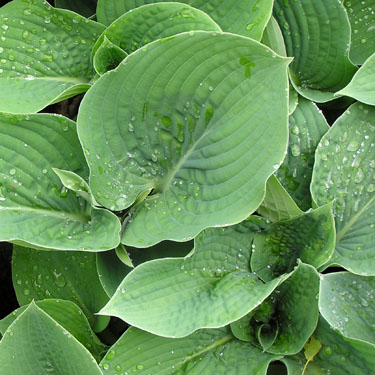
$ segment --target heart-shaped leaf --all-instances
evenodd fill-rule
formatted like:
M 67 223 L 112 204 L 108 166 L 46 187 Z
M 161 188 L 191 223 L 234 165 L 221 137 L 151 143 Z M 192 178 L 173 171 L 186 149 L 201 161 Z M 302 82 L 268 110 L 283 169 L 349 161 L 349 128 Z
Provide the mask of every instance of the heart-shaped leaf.
M 70 250 L 106 250 L 117 246 L 119 242 L 120 223 L 116 216 L 107 210 L 92 208 L 90 203 L 65 188 L 52 168 L 57 168 L 74 172 L 87 180 L 88 170 L 76 132 L 75 123 L 61 116 L 47 114 L 23 115 L 14 115 L 0 114 L 0 130 L 2 135 L 0 142 L 2 153 L 0 164 L 0 241 L 22 241 L 36 247 Z
M 84 374 L 97 375 L 103 375 L 96 362 L 87 349 L 57 322 L 32 302 L 29 307 L 10 325 L 0 343 L 0 365 L 2 373 L 15 375 L 52 373 L 62 375 L 80 375 Z
M 283 33 L 288 56 L 293 56 L 294 60 L 290 67 L 291 79 L 297 91 L 307 98 L 319 102 L 324 102 L 334 99 L 334 93 L 348 84 L 355 71 L 355 67 L 350 62 L 348 58 L 348 46 L 350 42 L 350 26 L 346 11 L 340 1 L 334 0 L 275 0 L 273 13 L 279 24 Z
M 361 102 L 371 105 L 375 105 L 375 53 L 369 57 L 361 68 L 357 71 L 349 85 L 337 93 L 338 94 L 348 96 L 356 99 Z M 375 25 L 374 28 L 375 31 Z
M 255 231 L 260 229 L 252 220 L 235 226 L 219 229 L 208 229 L 201 233 L 195 240 L 194 255 L 183 258 L 172 258 L 160 259 L 143 263 L 127 275 L 107 305 L 102 309 L 101 314 L 117 316 L 134 326 L 165 337 L 183 337 L 200 328 L 214 328 L 223 326 L 242 317 L 262 302 L 277 286 L 284 278 L 279 278 L 265 284 L 258 279 L 249 269 L 249 261 L 251 253 L 251 241 Z M 195 315 L 190 315 L 193 308 Z
M 206 13 L 225 31 L 246 36 L 260 41 L 264 29 L 270 18 L 272 12 L 273 0 L 267 0 L 239 0 L 232 2 L 225 0 L 187 0 L 179 2 L 184 3 L 199 9 Z M 146 4 L 164 2 L 159 0 L 98 0 L 97 17 L 99 22 L 108 25 L 128 11 Z
M 42 300 L 48 298 L 55 298 L 69 300 L 77 304 L 83 311 L 89 320 L 90 324 L 95 327 L 99 318 L 94 315 L 109 299 L 101 286 L 96 269 L 96 261 L 95 254 L 90 253 L 86 254 L 79 252 L 47 251 L 39 251 L 18 246 L 14 246 L 12 268 L 13 283 L 17 298 L 20 305 L 28 304 L 32 299 L 37 300 Z
M 367 277 L 355 275 L 347 272 L 341 272 L 339 273 L 334 273 L 321 276 L 321 283 L 319 299 L 320 312 L 330 325 L 341 332 L 344 336 L 375 344 L 375 328 L 373 319 L 375 314 L 375 277 Z
M 98 362 L 102 359 L 102 353 L 106 351 L 106 346 L 100 342 L 91 329 L 87 319 L 80 308 L 75 304 L 73 302 L 59 299 L 48 299 L 35 302 L 36 305 L 53 319 L 78 340 L 82 345 L 86 347 Z M 18 318 L 20 314 L 24 312 L 29 307 L 26 305 L 17 309 L 12 313 L 0 321 L 0 332 L 4 335 L 9 326 Z
M 242 375 L 266 375 L 269 363 L 282 357 L 266 353 L 248 344 L 235 340 L 227 328 L 215 330 L 202 330 L 184 338 L 174 339 L 159 337 L 132 327 L 114 344 L 100 364 L 104 375 L 112 375 L 113 371 L 143 375 L 168 375 L 179 374 L 194 375 L 211 374 Z
M 332 201 L 337 234 L 335 251 L 330 263 L 340 265 L 352 272 L 364 275 L 375 275 L 375 202 L 375 159 L 374 155 L 375 137 L 375 108 L 358 103 L 355 103 L 339 118 L 322 139 L 317 149 L 311 187 L 313 199 L 319 206 Z
M 104 31 L 104 26 L 89 20 L 73 12 L 53 8 L 46 1 L 38 0 L 31 2 L 26 2 L 22 0 L 13 0 L 1 8 L 0 20 L 1 28 L 0 65 L 0 111 L 15 113 L 30 113 L 39 111 L 50 104 L 84 92 L 90 87 L 89 83 L 94 75 L 94 71 L 90 59 L 91 50 L 96 39 Z
M 152 195 L 137 204 L 123 234 L 122 242 L 129 246 L 146 247 L 165 239 L 183 241 L 192 238 L 207 227 L 235 224 L 243 220 L 257 208 L 263 199 L 266 181 L 283 159 L 287 141 L 287 67 L 289 59 L 280 58 L 263 45 L 246 38 L 225 33 L 202 32 L 186 33 L 151 43 L 128 56 L 118 68 L 100 78 L 84 98 L 78 118 L 78 130 L 90 168 L 90 185 L 97 202 L 113 210 L 122 210 L 129 207 L 140 194 L 153 190 Z

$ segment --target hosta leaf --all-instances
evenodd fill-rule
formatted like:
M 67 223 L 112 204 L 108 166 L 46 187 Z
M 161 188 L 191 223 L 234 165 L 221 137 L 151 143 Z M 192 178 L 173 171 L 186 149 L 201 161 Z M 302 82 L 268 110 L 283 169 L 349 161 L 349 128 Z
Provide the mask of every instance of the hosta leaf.
M 367 343 L 345 338 L 341 335 L 333 330 L 323 318 L 320 318 L 317 329 L 314 334 L 315 338 L 322 343 L 322 348 L 314 358 L 306 367 L 305 375 L 358 375 L 371 374 L 375 366 L 375 347 Z
M 262 38 L 262 43 L 268 46 L 277 53 L 281 56 L 287 57 L 286 49 L 282 32 L 279 25 L 274 17 L 272 16 L 267 25 L 264 31 Z
M 290 67 L 292 82 L 299 93 L 309 99 L 319 102 L 324 102 L 334 99 L 334 93 L 348 84 L 355 71 L 355 67 L 351 64 L 348 58 L 348 48 L 350 41 L 350 24 L 344 7 L 338 0 L 276 0 L 274 6 L 274 15 L 282 29 L 288 56 L 293 56 L 294 60 Z
M 316 105 L 300 96 L 297 108 L 289 118 L 289 142 L 288 153 L 281 167 L 277 170 L 276 175 L 284 187 L 297 203 L 304 211 L 312 207 L 310 192 L 310 185 L 315 156 L 315 151 L 318 144 L 323 135 L 328 131 L 329 127 L 326 120 Z
M 171 337 L 183 337 L 200 328 L 214 328 L 223 326 L 242 317 L 258 305 L 273 291 L 282 280 L 282 277 L 264 285 L 249 269 L 249 260 L 251 252 L 251 241 L 254 231 L 260 227 L 250 221 L 232 227 L 217 229 L 207 229 L 195 239 L 194 255 L 183 258 L 167 258 L 146 262 L 137 267 L 127 275 L 107 305 L 101 310 L 101 314 L 117 316 L 134 326 L 162 336 Z M 190 314 L 193 308 L 194 315 Z
M 193 375 L 212 374 L 243 375 L 266 375 L 270 361 L 280 359 L 280 356 L 263 353 L 258 349 L 246 343 L 242 343 L 234 339 L 226 328 L 215 330 L 202 330 L 180 339 L 162 338 L 132 327 L 117 341 L 100 364 L 104 375 L 112 375 L 114 371 L 126 373 L 136 373 L 140 375 L 167 375 L 180 374 Z
M 299 97 L 297 92 L 295 90 L 292 85 L 290 85 L 289 90 L 289 115 L 292 115 L 296 109 L 298 105 L 299 101 Z
M 272 0 L 239 0 L 233 2 L 222 0 L 186 0 L 181 2 L 202 10 L 206 13 L 225 31 L 246 36 L 260 41 L 264 29 L 270 19 L 273 4 Z M 99 0 L 97 10 L 98 21 L 104 24 L 108 25 L 128 11 L 146 4 L 163 2 L 159 0 L 154 1 L 150 0 Z
M 370 0 L 344 0 L 343 4 L 347 10 L 352 30 L 352 38 L 349 56 L 352 62 L 356 64 L 363 64 L 368 57 L 375 52 L 375 20 L 374 3 Z
M 375 108 L 358 103 L 355 103 L 340 117 L 322 139 L 317 150 L 311 186 L 313 199 L 319 206 L 334 200 L 333 211 L 335 218 L 337 235 L 335 252 L 330 263 L 340 265 L 352 272 L 364 275 L 375 275 L 375 248 L 374 244 L 375 236 L 375 202 L 375 159 L 374 155 L 375 135 Z
M 0 114 L 0 148 L 2 152 L 0 163 L 0 240 L 7 241 L 19 240 L 37 247 L 71 250 L 85 249 L 90 250 L 105 250 L 115 247 L 119 242 L 120 223 L 115 215 L 106 210 L 93 208 L 84 199 L 77 197 L 75 193 L 67 191 L 51 168 L 57 168 L 74 172 L 87 179 L 88 170 L 76 132 L 75 123 L 61 116 L 47 114 L 23 115 L 14 115 Z
M 73 0 L 55 0 L 55 6 L 58 8 L 63 8 L 71 10 L 80 14 L 86 17 L 92 16 L 96 12 L 97 0 L 79 0 L 81 1 Z
M 123 243 L 131 246 L 146 247 L 165 239 L 183 241 L 191 238 L 207 227 L 229 225 L 242 221 L 257 208 L 263 199 L 266 181 L 283 159 L 287 138 L 286 120 L 287 114 L 287 79 L 286 70 L 289 60 L 272 55 L 271 50 L 247 38 L 225 33 L 202 32 L 186 33 L 151 43 L 128 56 L 117 69 L 101 77 L 84 98 L 78 118 L 78 131 L 91 170 L 90 181 L 93 194 L 99 203 L 114 210 L 122 210 L 130 206 L 140 194 L 153 189 L 153 194 L 135 206 L 122 238 Z
M 234 335 L 241 340 L 250 342 L 258 346 L 263 347 L 263 350 L 275 354 L 295 354 L 301 350 L 312 333 L 315 330 L 318 318 L 318 304 L 317 297 L 319 290 L 319 277 L 317 272 L 312 266 L 301 263 L 295 268 L 261 305 L 240 320 L 231 324 L 231 328 Z M 308 288 L 301 288 L 302 285 L 308 285 Z
M 369 57 L 361 68 L 357 71 L 349 85 L 337 93 L 343 95 L 351 97 L 356 99 L 361 102 L 371 105 L 375 105 L 375 53 L 370 57 Z M 374 28 L 375 31 L 375 25 Z
M 97 253 L 97 266 L 99 277 L 104 289 L 110 297 L 114 294 L 116 290 L 124 278 L 131 270 L 131 268 L 124 265 L 118 258 L 118 257 L 114 251 L 103 252 Z M 149 260 L 170 257 L 184 257 L 193 249 L 193 241 L 179 243 L 170 241 L 164 241 L 151 247 L 144 249 L 125 247 L 128 253 L 134 266 L 136 266 Z
M 336 328 L 346 337 L 366 341 L 375 345 L 375 328 L 374 324 L 375 308 L 375 277 L 367 277 L 355 275 L 347 272 L 339 272 L 326 275 L 322 275 L 319 300 L 320 312 L 330 325 Z
M 255 234 L 253 245 L 253 254 L 251 260 L 251 267 L 254 272 L 265 281 L 269 281 L 282 274 L 291 271 L 296 264 L 298 258 L 304 262 L 312 265 L 316 268 L 326 263 L 330 258 L 334 250 L 335 242 L 335 230 L 334 219 L 332 213 L 332 204 L 328 204 L 324 206 L 293 219 L 272 224 L 266 230 Z
M 110 25 L 99 38 L 95 44 L 93 51 L 94 53 L 102 44 L 106 38 L 127 53 L 131 53 L 146 44 L 156 40 L 174 35 L 187 31 L 197 30 L 216 31 L 221 31 L 220 27 L 205 13 L 186 4 L 169 2 L 165 3 L 161 2 L 142 6 L 124 14 Z
M 101 375 L 102 373 L 95 360 L 86 348 L 58 323 L 32 302 L 29 307 L 16 319 L 6 332 L 0 343 L 0 364 L 1 370 L 4 374 L 23 375 L 26 373 L 33 374 L 43 374 L 80 375 L 84 374 L 97 375 Z
M 77 305 L 70 301 L 55 299 L 48 299 L 35 302 L 37 306 L 47 314 L 72 335 L 84 346 L 89 350 L 96 360 L 99 362 L 102 356 L 101 354 L 106 351 L 106 346 L 100 342 L 91 329 L 87 319 L 80 308 Z M 0 321 L 0 332 L 4 335 L 9 326 L 29 307 L 26 305 L 19 308 L 9 315 Z
M 0 65 L 0 111 L 15 113 L 26 113 L 37 112 L 52 103 L 87 90 L 94 73 L 90 60 L 91 49 L 98 36 L 103 32 L 104 26 L 84 18 L 75 13 L 66 10 L 54 9 L 46 1 L 38 0 L 29 3 L 22 0 L 14 0 L 1 8 L 0 20 L 1 30 Z
M 262 204 L 258 207 L 257 211 L 259 214 L 273 222 L 281 221 L 282 220 L 286 220 L 297 217 L 303 214 L 303 213 L 296 204 L 274 175 L 273 175 L 267 180 L 266 190 L 266 194 Z
M 18 246 L 14 246 L 12 267 L 13 283 L 17 298 L 20 305 L 28 304 L 32 299 L 41 300 L 48 298 L 56 298 L 70 300 L 78 305 L 83 311 L 89 320 L 91 325 L 94 326 L 99 318 L 93 315 L 109 300 L 101 285 L 96 270 L 96 261 L 95 254 L 89 253 L 85 254 L 80 252 L 53 252 L 39 251 Z

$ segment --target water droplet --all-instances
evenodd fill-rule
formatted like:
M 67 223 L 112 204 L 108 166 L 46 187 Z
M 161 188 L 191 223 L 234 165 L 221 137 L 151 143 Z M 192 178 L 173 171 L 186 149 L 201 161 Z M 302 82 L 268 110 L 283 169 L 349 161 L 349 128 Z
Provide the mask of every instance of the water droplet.
M 48 173 L 47 172 L 47 169 L 43 169 L 42 172 L 44 174 Z
M 135 367 L 139 370 L 142 370 L 143 369 L 143 365 L 138 365 Z
M 357 151 L 360 145 L 358 141 L 354 140 L 350 141 L 350 142 L 347 147 L 347 150 L 352 152 Z
M 2 29 L 6 31 L 9 27 L 8 25 L 4 24 L 2 25 Z
M 291 145 L 291 149 L 292 155 L 296 157 L 300 155 L 301 152 L 300 147 L 300 146 L 296 144 L 292 144 L 294 145 Z
M 361 168 L 358 168 L 357 172 L 354 179 L 355 183 L 358 183 L 362 182 L 364 178 L 364 174 Z
M 16 171 L 13 167 L 11 170 L 10 168 L 9 174 L 11 175 L 15 175 L 16 173 Z
M 107 363 L 103 365 L 103 369 L 106 370 L 108 370 L 110 366 L 109 365 L 108 363 Z
M 27 288 L 26 287 L 23 291 L 23 294 L 27 296 L 30 294 L 30 290 Z

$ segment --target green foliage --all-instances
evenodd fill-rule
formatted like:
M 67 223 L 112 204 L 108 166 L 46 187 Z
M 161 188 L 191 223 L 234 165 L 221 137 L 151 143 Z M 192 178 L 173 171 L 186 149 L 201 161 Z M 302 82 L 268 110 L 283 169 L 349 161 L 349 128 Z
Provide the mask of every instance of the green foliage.
M 13 243 L 12 280 L 19 307 L 0 317 L 0 372 L 8 375 L 35 374 L 152 375 L 369 375 L 375 370 L 375 76 L 374 11 L 369 1 L 305 0 L 193 0 L 177 2 L 132 0 L 54 1 L 55 8 L 45 0 L 12 0 L 0 10 L 0 240 Z

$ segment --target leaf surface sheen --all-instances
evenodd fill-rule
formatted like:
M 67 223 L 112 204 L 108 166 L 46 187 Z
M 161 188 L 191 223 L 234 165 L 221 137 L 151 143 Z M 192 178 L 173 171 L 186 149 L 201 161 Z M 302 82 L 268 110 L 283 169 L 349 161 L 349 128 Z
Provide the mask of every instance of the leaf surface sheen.
M 91 48 L 99 35 L 103 32 L 104 26 L 70 11 L 52 8 L 48 3 L 41 0 L 36 0 L 31 3 L 20 0 L 14 0 L 2 7 L 0 16 L 1 34 L 0 63 L 0 111 L 15 113 L 30 113 L 37 112 L 49 105 L 64 98 L 70 97 L 86 91 L 90 86 L 89 81 L 94 77 L 94 71 L 90 59 Z
M 78 132 L 91 170 L 90 185 L 97 202 L 113 210 L 122 210 L 130 206 L 140 194 L 153 189 L 152 195 L 136 205 L 122 237 L 123 244 L 138 247 L 147 247 L 166 239 L 180 241 L 187 241 L 207 227 L 231 225 L 244 220 L 258 207 L 263 198 L 266 181 L 282 160 L 287 142 L 287 81 L 286 70 L 289 60 L 278 57 L 269 49 L 249 39 L 231 34 L 199 31 L 194 33 L 185 33 L 151 43 L 128 56 L 118 68 L 100 78 L 84 98 L 78 118 Z
M 375 207 L 375 160 L 374 156 L 375 134 L 375 108 L 359 103 L 355 103 L 341 116 L 323 137 L 316 151 L 316 161 L 314 167 L 311 188 L 313 201 L 320 205 L 333 201 L 333 210 L 337 235 L 335 251 L 329 264 L 337 264 L 354 273 L 365 275 L 375 275 L 374 247 Z
M 83 199 L 66 190 L 52 168 L 58 168 L 74 172 L 87 179 L 88 171 L 81 147 L 79 143 L 74 122 L 62 116 L 49 114 L 15 115 L 1 113 L 0 118 L 0 147 L 2 155 L 0 162 L 0 240 L 5 241 L 20 241 L 36 247 L 69 250 L 105 250 L 115 247 L 119 242 L 120 223 L 116 216 L 107 210 L 93 208 Z
M 260 40 L 263 32 L 271 16 L 273 3 L 273 0 L 238 0 L 234 2 L 223 0 L 186 0 L 180 2 L 199 9 L 206 13 L 220 26 L 223 31 L 229 32 Z M 165 1 L 141 0 L 98 0 L 97 15 L 99 22 L 108 25 L 127 12 L 146 4 L 163 2 Z

